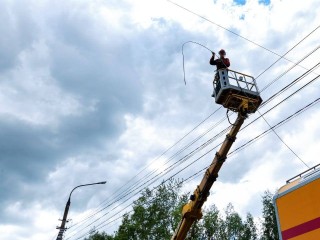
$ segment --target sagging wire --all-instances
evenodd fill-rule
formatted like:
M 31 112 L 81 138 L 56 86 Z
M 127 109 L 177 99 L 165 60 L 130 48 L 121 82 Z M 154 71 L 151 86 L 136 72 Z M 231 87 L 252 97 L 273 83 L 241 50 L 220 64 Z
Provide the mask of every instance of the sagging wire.
M 229 109 L 227 109 L 226 115 L 229 123 L 230 125 L 235 126 L 233 123 L 232 124 L 229 118 L 229 114 L 228 116 Z
M 306 162 L 301 159 L 299 155 L 297 155 L 297 153 L 284 141 L 276 131 L 275 128 L 273 128 L 262 114 L 261 114 L 259 110 L 257 111 L 262 118 L 273 132 L 284 145 L 299 159 L 309 170 L 310 167 Z
M 185 59 L 184 54 L 184 45 L 188 43 L 193 43 L 203 47 L 204 48 L 208 50 L 213 54 L 215 53 L 212 51 L 212 50 L 205 46 L 197 42 L 193 41 L 188 41 L 182 44 L 182 51 L 183 61 L 183 65 L 184 81 L 185 85 L 186 85 L 185 70 L 185 62 L 184 64 L 185 60 L 183 59 Z

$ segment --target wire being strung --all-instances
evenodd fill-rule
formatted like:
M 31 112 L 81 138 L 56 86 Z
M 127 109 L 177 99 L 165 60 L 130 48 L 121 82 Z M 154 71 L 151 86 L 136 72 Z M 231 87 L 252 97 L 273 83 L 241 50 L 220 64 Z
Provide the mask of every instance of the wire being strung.
M 185 63 L 184 48 L 185 44 L 190 43 L 196 44 L 206 49 L 212 53 L 213 54 L 215 53 L 212 50 L 205 46 L 197 42 L 193 41 L 188 41 L 182 44 L 182 50 L 183 62 L 183 66 L 184 80 L 185 86 L 186 84 L 185 69 Z
M 188 43 L 193 43 L 198 45 L 208 50 L 212 53 L 212 58 L 211 56 L 210 63 L 211 65 L 215 65 L 217 66 L 217 70 L 224 68 L 228 68 L 230 66 L 230 62 L 228 58 L 225 58 L 226 53 L 224 49 L 221 49 L 219 52 L 220 58 L 215 60 L 215 52 L 212 51 L 212 50 L 205 46 L 197 42 L 193 41 L 186 41 L 182 46 L 183 65 L 184 79 L 184 81 L 186 86 L 185 70 L 185 66 L 184 61 L 185 63 L 184 50 L 184 45 Z
M 255 80 L 252 76 L 228 69 L 230 62 L 228 58 L 225 58 L 226 52 L 222 48 L 219 52 L 220 58 L 215 60 L 215 54 L 212 50 L 200 43 L 193 41 L 188 41 L 183 43 L 182 47 L 183 65 L 184 81 L 186 86 L 184 47 L 187 43 L 191 43 L 196 44 L 206 49 L 212 53 L 212 56 L 210 60 L 210 65 L 215 65 L 217 69 L 213 82 L 213 93 L 211 96 L 215 98 L 215 102 L 221 105 L 229 110 L 236 112 L 240 112 L 244 115 L 250 114 L 255 112 L 258 108 L 262 101 Z

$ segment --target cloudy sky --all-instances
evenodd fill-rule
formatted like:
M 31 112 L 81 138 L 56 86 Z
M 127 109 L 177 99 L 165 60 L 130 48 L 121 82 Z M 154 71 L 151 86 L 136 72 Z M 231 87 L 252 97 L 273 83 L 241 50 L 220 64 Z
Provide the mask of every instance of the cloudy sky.
M 0 60 L 0 232 L 1 240 L 49 240 L 55 238 L 59 222 L 70 190 L 77 185 L 106 180 L 108 184 L 79 189 L 74 192 L 69 216 L 74 224 L 114 200 L 119 200 L 114 205 L 73 229 L 66 231 L 70 239 L 76 239 L 93 227 L 114 219 L 130 209 L 121 210 L 135 199 L 117 198 L 117 194 L 138 182 L 147 181 L 230 125 L 226 120 L 214 128 L 215 124 L 225 117 L 226 109 L 220 109 L 163 155 L 158 157 L 202 121 L 219 108 L 211 97 L 214 68 L 207 63 L 212 53 L 198 45 L 186 44 L 184 48 L 187 86 L 183 81 L 181 46 L 186 41 L 196 41 L 215 51 L 224 48 L 231 61 L 231 69 L 246 73 L 256 77 L 303 38 L 316 28 L 320 22 L 320 2 L 316 0 L 303 1 L 297 0 L 246 0 L 237 1 L 227 0 L 175 1 L 211 21 L 205 20 L 165 0 L 94 0 L 44 1 L 1 0 L 0 5 L 1 17 Z M 212 190 L 208 204 L 215 203 L 222 211 L 230 201 L 241 214 L 251 213 L 258 219 L 261 213 L 261 196 L 266 189 L 275 190 L 291 177 L 308 168 L 271 132 L 248 147 L 230 156 Z M 319 28 L 287 55 L 256 80 L 261 90 L 296 63 L 300 63 L 260 94 L 265 100 L 319 62 L 320 29 Z M 309 167 L 319 163 L 320 136 L 320 104 L 315 106 L 275 130 Z M 274 125 L 319 97 L 320 81 L 316 81 L 264 116 L 270 124 Z M 240 132 L 233 149 L 268 129 L 268 125 L 261 119 Z M 207 166 L 215 154 L 211 152 L 174 177 L 181 179 L 187 178 Z M 223 136 L 166 174 L 161 175 L 151 188 L 189 164 L 223 140 Z M 261 114 L 315 77 L 320 69 L 316 69 L 297 84 L 261 109 Z M 200 175 L 183 185 L 183 191 L 192 191 L 201 179 Z M 118 226 L 116 221 L 100 229 L 111 233 Z M 248 41 L 219 27 L 215 23 L 252 41 Z M 203 137 L 189 147 L 183 148 L 205 132 Z M 85 229 L 82 229 L 107 212 L 108 214 Z M 245 125 L 258 117 L 257 113 L 247 119 Z

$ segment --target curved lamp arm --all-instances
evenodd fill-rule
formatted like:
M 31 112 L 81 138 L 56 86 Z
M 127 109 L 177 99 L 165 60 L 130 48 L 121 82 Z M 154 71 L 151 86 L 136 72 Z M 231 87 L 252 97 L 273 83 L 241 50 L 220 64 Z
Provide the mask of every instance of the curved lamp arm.
M 106 184 L 106 181 L 104 181 L 102 182 L 93 183 L 87 184 L 79 185 L 72 189 L 72 191 L 70 192 L 68 200 L 66 204 L 61 225 L 62 226 L 56 228 L 59 229 L 59 232 L 57 237 L 56 240 L 61 240 L 63 239 L 63 235 L 65 231 L 66 230 L 65 225 L 67 221 L 67 217 L 69 209 L 71 202 L 71 195 L 75 189 L 79 188 L 80 187 L 93 185 L 100 184 Z
M 79 185 L 73 188 L 71 192 L 70 191 L 69 199 L 70 201 L 71 195 L 75 189 L 76 189 L 80 187 L 93 185 L 100 184 L 106 184 L 106 181 L 102 181 L 102 182 L 93 183 L 87 184 Z

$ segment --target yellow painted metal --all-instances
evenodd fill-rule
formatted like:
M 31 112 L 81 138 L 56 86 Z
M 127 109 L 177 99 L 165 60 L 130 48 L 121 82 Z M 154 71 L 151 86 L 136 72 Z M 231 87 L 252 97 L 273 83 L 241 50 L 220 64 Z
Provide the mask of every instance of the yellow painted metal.
M 198 185 L 190 199 L 190 201 L 183 207 L 182 214 L 182 219 L 179 224 L 171 240 L 183 240 L 186 238 L 188 231 L 191 227 L 193 223 L 197 220 L 201 219 L 202 215 L 201 209 L 209 194 L 211 188 L 218 176 L 218 173 L 223 164 L 232 145 L 236 138 L 236 136 L 240 129 L 244 121 L 245 117 L 242 113 L 245 109 L 239 109 L 239 111 L 237 119 L 223 143 L 219 150 L 216 154 L 210 166 L 206 171 L 200 184 Z M 246 103 L 243 104 L 245 107 Z
M 258 99 L 251 98 L 237 94 L 229 94 L 229 96 L 228 96 L 223 104 L 224 107 L 233 111 L 239 111 L 239 108 L 243 109 L 244 112 L 255 112 L 258 108 L 261 102 L 260 103 Z
M 299 179 L 292 183 L 287 184 L 279 190 L 279 193 L 283 192 L 283 189 L 290 190 L 290 188 L 296 188 L 296 189 L 282 196 L 278 197 L 275 201 L 278 211 L 278 216 L 280 224 L 280 228 L 281 232 L 292 228 L 312 220 L 315 219 L 320 218 L 320 206 L 319 202 L 320 196 L 320 175 L 319 178 L 304 185 L 299 187 L 299 183 L 304 179 Z M 320 229 L 318 229 L 318 233 L 317 238 L 309 238 L 312 239 L 320 239 Z M 288 185 L 291 187 L 289 188 L 285 187 Z M 302 235 L 299 237 L 303 237 Z

